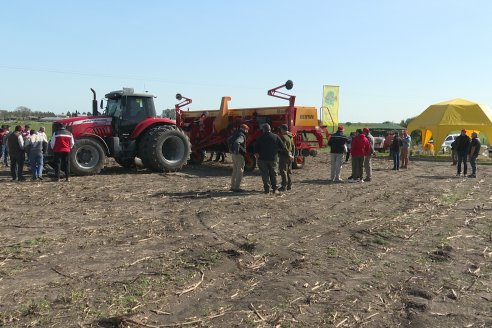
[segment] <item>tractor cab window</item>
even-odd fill
[[[138,122],[148,117],[155,117],[155,109],[153,103],[153,99],[149,97],[144,97],[128,96],[126,99],[126,104],[125,109],[123,115],[124,118],[131,121]]]
[[[121,99],[108,99],[106,108],[105,115],[116,117],[122,116],[121,115]]]

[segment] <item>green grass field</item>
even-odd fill
[[[1,125],[9,125],[10,127],[10,131],[14,131],[15,127],[15,126],[19,125],[23,127],[27,124],[29,125],[31,129],[38,131],[41,126],[45,126],[45,132],[48,137],[49,138],[52,134],[52,122],[48,122],[28,121],[11,121],[7,122],[0,122]]]

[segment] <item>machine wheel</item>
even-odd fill
[[[124,158],[114,157],[115,161],[121,166],[125,168],[131,168],[135,167],[135,159],[133,158]]]
[[[206,156],[205,151],[201,150],[201,151],[196,152],[192,152],[191,151],[190,158],[188,161],[188,163],[194,165],[198,165],[202,164]]]
[[[72,173],[78,175],[87,175],[98,174],[104,166],[104,163],[106,156],[103,148],[98,141],[91,139],[78,139],[70,153],[70,165]]]
[[[257,161],[255,156],[253,154],[249,153],[246,155],[245,156],[245,165],[244,170],[247,172],[253,172],[257,165]]]
[[[179,129],[175,126],[159,126],[152,128],[147,132],[139,143],[139,155],[145,167],[154,171],[163,172],[175,171],[181,169],[187,162],[190,156],[191,145],[187,136]]]
[[[294,159],[293,163],[292,161],[292,168],[295,169],[299,169],[303,168],[303,167],[305,163],[305,157],[303,156],[297,156]]]

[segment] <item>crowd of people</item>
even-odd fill
[[[24,127],[17,125],[12,132],[9,125],[2,125],[0,131],[0,140],[1,144],[0,157],[6,167],[10,167],[10,172],[12,181],[25,181],[24,172],[24,167],[26,164],[32,175],[31,180],[36,181],[43,181],[44,158],[48,149],[48,140],[44,127],[40,127],[38,131],[31,129],[27,123]],[[58,130],[54,132],[50,142],[50,145],[53,152],[53,158],[55,174],[53,180],[60,181],[60,169],[64,171],[66,181],[69,181],[70,172],[69,159],[69,154],[74,144],[74,140],[72,134],[67,130],[65,126],[61,126]]]
[[[339,126],[337,132],[332,135],[328,143],[331,148],[331,181],[338,182],[342,181],[340,174],[342,163],[342,159],[345,153],[346,163],[351,155],[352,161],[352,175],[347,179],[351,182],[358,182],[371,181],[372,171],[371,158],[376,155],[374,148],[374,139],[368,128],[359,129],[348,137],[343,134],[344,130],[343,126]],[[461,176],[461,169],[463,165],[463,176],[471,178],[476,178],[476,172],[477,168],[476,163],[481,147],[480,141],[476,132],[472,132],[471,138],[466,134],[466,130],[462,130],[460,136],[453,142],[452,146],[453,165],[457,165],[457,176]],[[396,132],[389,147],[390,156],[393,161],[393,170],[407,169],[409,162],[409,152],[411,145],[411,138],[406,129],[404,129],[401,136]],[[468,160],[472,169],[472,173],[467,176],[467,164]],[[363,178],[363,171],[365,171],[365,178]]]
[[[451,145],[453,161],[452,165],[457,165],[457,172],[456,176],[461,176],[463,167],[463,176],[467,176],[468,167],[467,162],[469,160],[472,172],[468,177],[472,178],[476,178],[476,173],[477,169],[476,164],[477,158],[480,152],[481,146],[480,141],[476,132],[471,132],[471,138],[466,134],[467,130],[463,129],[460,134],[453,142]]]
[[[291,168],[295,152],[295,147],[292,133],[288,131],[288,126],[284,124],[280,126],[280,135],[273,133],[269,124],[265,123],[261,126],[263,134],[253,144],[254,154],[262,179],[265,194],[271,193],[275,194],[292,189]],[[23,127],[18,124],[11,133],[9,125],[2,125],[0,132],[0,158],[6,167],[10,167],[11,176],[13,181],[22,181],[27,179],[23,175],[24,166],[26,162],[32,174],[32,180],[43,180],[43,160],[48,148],[48,141],[44,127],[40,127],[38,131],[31,129],[27,124]],[[344,128],[341,124],[335,133],[330,136],[329,140],[331,164],[330,181],[338,183],[343,181],[341,175],[342,165],[351,158],[351,175],[346,179],[350,182],[368,182],[372,180],[372,159],[376,154],[374,147],[374,139],[368,128],[358,129],[347,137],[344,133]],[[451,146],[453,159],[453,165],[457,166],[457,176],[467,176],[471,178],[476,178],[476,161],[480,151],[481,145],[476,132],[471,133],[471,139],[463,129]],[[228,140],[228,146],[233,162],[233,166],[230,191],[235,192],[244,192],[240,187],[244,172],[246,151],[246,143],[249,126],[243,123]],[[64,125],[52,134],[50,145],[53,152],[54,174],[53,180],[59,181],[61,169],[65,174],[65,180],[69,181],[70,174],[69,155],[74,143],[74,138]],[[411,144],[411,138],[406,129],[401,134],[395,133],[389,148],[390,156],[393,161],[393,170],[407,169],[409,162],[409,151]],[[225,153],[217,152],[215,161],[225,162]],[[280,187],[277,181],[277,168],[281,179]],[[469,161],[472,170],[471,174],[467,175]],[[213,152],[208,160],[211,161],[214,156]]]

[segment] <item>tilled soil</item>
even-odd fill
[[[3,192],[0,238],[0,326],[11,327],[372,327],[492,327],[492,166],[479,166],[478,179],[455,177],[455,168],[448,163],[412,161],[408,170],[393,171],[389,160],[374,158],[373,181],[364,183],[328,183],[329,162],[327,153],[308,159],[304,169],[293,171],[293,190],[279,195],[264,195],[260,176],[255,172],[246,175],[243,182],[244,193],[229,193],[231,163],[205,163],[200,166],[187,166],[180,172],[163,174],[124,170],[110,161],[101,175],[86,177],[72,177],[70,182],[11,182],[6,168],[1,168],[0,184]],[[349,176],[349,165],[344,165],[343,178]]]

